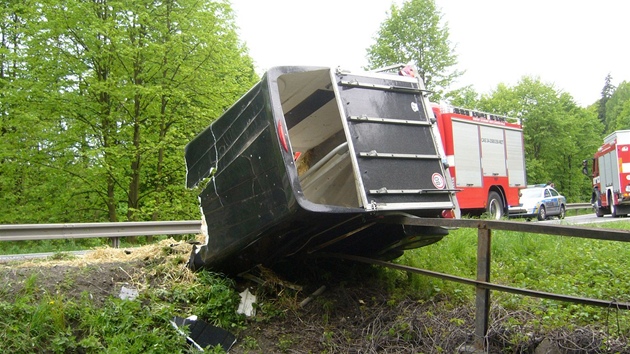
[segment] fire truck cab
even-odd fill
[[[456,195],[462,214],[480,215],[485,212],[493,219],[499,219],[508,214],[508,207],[519,205],[519,191],[527,186],[522,126],[519,119],[455,107],[434,104],[432,108],[435,116],[445,152],[453,185],[458,191]]]
[[[604,138],[604,143],[595,154],[592,163],[592,173],[591,173],[593,189],[591,199],[591,203],[595,212],[598,217],[602,217],[607,214],[616,217],[626,215],[630,213],[630,130],[620,130],[612,133]],[[583,173],[590,175],[586,166],[587,162],[585,160]]]

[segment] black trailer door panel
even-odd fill
[[[364,207],[368,209],[381,209],[398,208],[403,204],[431,208],[441,205],[448,209],[452,206],[451,193],[447,186],[443,163],[438,153],[433,134],[431,121],[427,118],[426,101],[418,84],[409,80],[350,75],[337,72],[337,86],[342,113],[345,117],[344,125],[356,172],[358,188],[362,198]]]

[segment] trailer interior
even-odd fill
[[[342,118],[331,80],[330,69],[319,70],[284,74],[278,77],[277,84],[288,133],[302,190],[306,199],[313,203],[344,207],[362,207],[357,190],[357,185],[350,155]]]

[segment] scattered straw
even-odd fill
[[[95,248],[82,255],[67,259],[30,259],[15,261],[6,264],[6,266],[13,267],[30,267],[73,266],[79,267],[103,263],[128,262],[149,260],[158,258],[165,259],[175,257],[183,257],[187,259],[192,249],[191,245],[183,241],[179,241],[169,238],[153,244],[136,247],[120,248],[114,248],[107,246]]]

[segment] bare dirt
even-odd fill
[[[78,298],[84,291],[89,294],[95,303],[99,304],[104,302],[109,296],[118,296],[122,287],[142,277],[143,269],[143,261],[131,258],[129,261],[79,261],[57,260],[18,262],[12,262],[0,265],[0,282],[12,289],[11,293],[18,295],[30,277],[35,277],[38,290],[53,294],[61,293],[70,298]]]
[[[258,315],[246,319],[246,328],[234,332],[238,339],[229,352],[238,354],[253,353],[444,353],[471,352],[475,328],[475,313],[474,304],[453,305],[448,299],[436,299],[432,301],[419,301],[406,296],[397,295],[377,281],[374,271],[356,271],[356,265],[341,262],[308,268],[287,268],[255,274],[247,279],[235,278],[237,292],[249,287],[259,298]],[[101,303],[111,296],[118,296],[122,287],[129,284],[149,284],[163,281],[144,271],[161,259],[155,257],[166,245],[162,245],[130,251],[111,249],[96,250],[93,255],[76,259],[40,260],[15,262],[0,264],[0,280],[9,291],[3,293],[17,295],[29,278],[36,276],[39,289],[51,293],[62,293],[70,298],[88,292],[96,303]],[[607,331],[586,328],[540,333],[527,323],[534,315],[525,310],[515,312],[493,307],[487,341],[487,353],[628,353],[626,341],[613,340]],[[184,244],[166,244],[186,256],[191,246]],[[326,289],[306,303],[300,304],[323,285]]]
[[[302,279],[306,287],[296,295],[296,302],[285,303],[283,316],[278,316],[269,322],[257,322],[256,318],[250,319],[248,328],[238,333],[240,340],[230,353],[471,353],[475,352],[475,307],[473,303],[463,303],[443,298],[430,301],[418,300],[384,287],[376,275],[378,269],[355,270],[366,266],[348,263],[342,261],[307,269],[297,268],[301,277],[295,277],[296,269],[287,272],[278,271],[290,280]],[[582,353],[629,353],[626,340],[619,341],[609,334],[613,329],[575,328],[571,330],[561,329],[543,333],[529,322],[537,317],[528,310],[511,311],[495,306],[490,310],[490,322],[485,343],[486,353],[533,353],[537,354]],[[299,306],[300,302],[322,286],[326,286],[325,291],[304,306]],[[263,299],[273,300],[273,291],[263,291]],[[274,288],[280,292],[289,290],[282,286]]]

